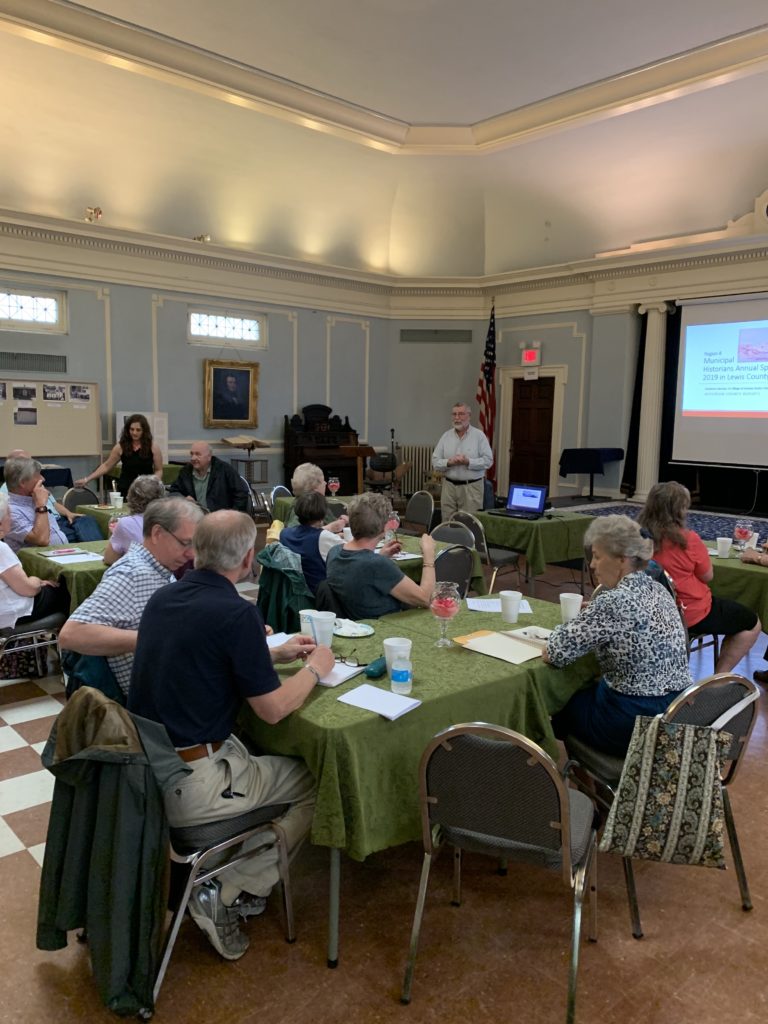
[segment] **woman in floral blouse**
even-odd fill
[[[556,736],[574,735],[598,749],[615,756],[625,755],[636,716],[662,713],[677,694],[691,684],[685,630],[671,594],[643,571],[653,552],[653,541],[642,536],[638,525],[627,516],[612,515],[596,519],[585,534],[585,544],[592,547],[591,568],[601,588],[576,619],[554,628],[543,659],[559,668],[590,652],[595,652],[602,675],[595,685],[576,693],[561,711],[552,717]]]

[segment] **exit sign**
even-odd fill
[[[539,348],[528,347],[521,349],[521,362],[523,366],[539,366],[541,353]]]

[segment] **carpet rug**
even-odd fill
[[[737,520],[744,519],[751,521],[754,529],[759,533],[761,542],[768,540],[768,520],[761,517],[728,515],[703,511],[693,510],[688,513],[688,526],[706,540],[713,540],[717,537],[732,537]],[[595,516],[602,516],[614,514],[624,514],[636,520],[643,506],[637,503],[622,502],[618,503],[601,503],[587,504],[569,508],[569,511]]]

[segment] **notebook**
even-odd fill
[[[512,483],[509,488],[506,507],[502,509],[490,510],[489,514],[531,520],[540,518],[544,509],[548,489],[546,485],[529,485],[517,483]]]

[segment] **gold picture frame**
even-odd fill
[[[258,428],[258,388],[260,364],[256,362],[205,359],[204,364],[204,428]]]

